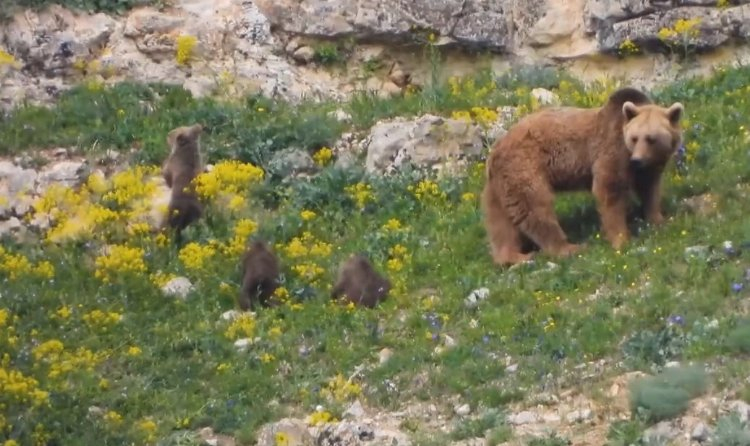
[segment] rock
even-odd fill
[[[315,50],[311,47],[307,46],[303,46],[298,48],[293,52],[292,56],[294,60],[300,63],[306,64],[312,62],[315,56]]]
[[[675,368],[680,366],[680,363],[677,361],[669,361],[663,366],[666,368]]]
[[[253,343],[253,340],[249,338],[242,338],[237,340],[236,340],[233,345],[239,352],[243,352],[247,350]]]
[[[473,308],[477,307],[480,301],[484,300],[489,296],[490,292],[488,288],[483,287],[474,290],[470,293],[465,300],[465,306],[468,308]]]
[[[177,277],[172,279],[161,288],[162,293],[168,296],[175,297],[181,299],[186,299],[189,293],[195,289],[193,285],[188,278],[184,277]]]
[[[671,421],[662,421],[650,427],[644,432],[643,437],[644,441],[649,442],[668,441],[673,439],[680,435],[680,430],[675,427]]]
[[[309,153],[301,149],[295,148],[287,148],[274,154],[267,168],[280,176],[286,177],[303,173],[314,173],[316,170],[316,165]]]
[[[380,364],[384,364],[392,357],[393,353],[391,349],[387,348],[384,348],[380,351],[379,356],[379,362]]]
[[[743,423],[747,423],[750,419],[750,404],[743,401],[738,400],[727,403],[730,410],[737,413],[740,419]]]
[[[240,316],[243,312],[236,310],[229,310],[221,314],[221,316],[222,320],[229,321],[231,321],[235,319]]]
[[[10,235],[16,232],[22,230],[23,226],[20,220],[15,217],[11,217],[9,220],[0,221],[0,238]]]
[[[360,422],[344,420],[337,423],[328,424],[312,429],[314,436],[316,445],[327,446],[361,445],[384,446],[411,446],[412,443],[408,435],[400,431],[383,426],[374,426],[369,420]]]
[[[62,161],[54,164],[49,168],[39,173],[38,178],[40,183],[40,187],[45,187],[52,183],[59,183],[66,186],[71,187],[78,185],[83,179],[88,177],[89,173],[88,168],[88,162],[82,161]]]
[[[584,409],[580,410],[575,410],[567,414],[566,417],[567,422],[572,424],[574,423],[578,423],[590,420],[592,417],[592,411],[589,409]]]
[[[699,422],[692,430],[690,435],[690,439],[702,443],[707,441],[710,435],[710,431],[708,427],[703,422]]]
[[[511,364],[505,368],[505,371],[508,373],[514,373],[516,372],[518,368],[518,364]]]
[[[388,77],[391,82],[400,88],[406,87],[409,83],[410,75],[405,72],[396,64],[391,71]]]
[[[442,340],[443,338],[443,343],[446,348],[451,348],[456,346],[457,344],[455,340],[451,336],[447,335],[443,335]]]
[[[402,119],[386,122],[379,122],[371,130],[367,140],[366,170],[370,173],[384,171],[391,167],[398,168],[410,163],[418,167],[428,167],[452,159],[460,159],[464,157],[478,157],[482,149],[482,141],[479,127],[465,121],[444,118],[432,115],[425,115],[415,120],[409,121]]]
[[[705,259],[709,252],[709,246],[703,245],[698,245],[694,246],[687,247],[684,251],[687,258],[698,258]]]
[[[513,425],[520,425],[538,423],[541,419],[539,415],[535,412],[529,411],[523,411],[515,414],[511,414],[508,418],[508,422]]]
[[[560,105],[560,98],[553,92],[543,88],[535,88],[530,91],[531,96],[537,100],[540,105]]]
[[[471,412],[471,408],[469,404],[463,404],[454,407],[454,411],[456,415],[461,416],[466,416],[470,414]]]
[[[344,123],[350,123],[352,119],[351,115],[343,110],[339,109],[334,110],[328,113],[329,116],[332,117],[338,121]],[[343,134],[342,137],[343,139]]]
[[[257,435],[257,446],[275,446],[278,444],[276,440],[277,434],[283,434],[287,440],[286,446],[314,446],[316,443],[312,435],[308,432],[307,425],[301,420],[289,418],[285,418],[277,422],[267,424],[261,427]]]
[[[364,408],[362,406],[359,400],[356,400],[349,406],[343,414],[344,418],[358,419],[362,418],[365,414]]]

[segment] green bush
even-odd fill
[[[699,367],[671,367],[666,369],[661,373],[655,376],[636,379],[630,384],[630,405],[631,413],[651,422],[656,422],[677,416],[687,408],[690,400],[705,392],[708,385],[705,371]]]
[[[724,416],[718,419],[715,429],[711,444],[714,446],[746,446],[750,445],[750,427],[747,423],[742,421],[736,413]]]

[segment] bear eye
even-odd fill
[[[635,144],[637,143],[638,139],[638,137],[637,136],[633,136],[631,139],[632,143]]]
[[[653,144],[655,142],[655,138],[653,136],[649,135],[645,137],[647,143],[649,144]]]

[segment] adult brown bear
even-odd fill
[[[595,197],[604,235],[616,250],[629,240],[626,216],[630,192],[634,191],[640,200],[647,222],[659,225],[663,220],[660,201],[660,179],[665,166],[682,142],[681,118],[684,111],[683,105],[677,102],[666,108],[655,104],[641,91],[629,87],[616,90],[601,108],[558,107],[542,109],[521,119],[494,146],[486,163],[486,182],[482,195],[482,207],[494,262],[503,265],[519,263],[530,259],[533,254],[522,252],[522,236],[527,237],[545,252],[555,256],[566,256],[579,251],[583,246],[569,243],[554,211],[554,193],[563,191],[591,190]]]

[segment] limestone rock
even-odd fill
[[[482,148],[481,132],[478,126],[462,120],[448,119],[432,115],[425,115],[413,121],[398,119],[388,122],[380,122],[373,127],[368,138],[366,162],[366,171],[371,172],[382,171],[392,166],[398,168],[408,163],[421,167],[428,167],[450,159],[461,159],[465,157],[476,157],[480,155]]]
[[[162,291],[165,295],[170,296],[176,297],[184,300],[187,296],[194,288],[190,280],[185,277],[176,277],[168,282],[162,287]]]
[[[286,418],[277,422],[264,425],[260,430],[257,437],[257,446],[274,446],[277,444],[276,439],[276,434],[283,434],[287,440],[286,445],[291,446],[313,446],[315,443],[314,439],[308,431],[307,426],[303,421],[296,419]]]

